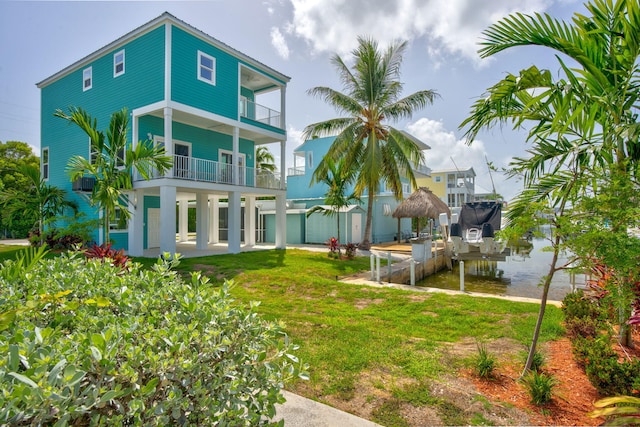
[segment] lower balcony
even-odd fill
[[[238,178],[236,182],[235,178],[233,165],[231,164],[204,159],[177,155],[173,155],[174,160],[172,168],[163,174],[157,173],[153,174],[151,179],[164,178],[170,178],[202,182],[235,185],[250,187],[272,189],[280,189],[280,174],[263,169],[242,166],[238,167]],[[133,177],[133,181],[144,181],[140,173],[134,172]]]

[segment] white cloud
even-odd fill
[[[509,201],[519,190],[519,185],[511,180],[507,181],[504,175],[493,170],[490,174],[486,160],[490,161],[498,169],[508,166],[511,158],[507,157],[499,159],[491,158],[487,153],[484,142],[476,139],[472,145],[467,145],[463,139],[458,139],[454,133],[446,129],[441,121],[432,120],[427,118],[421,118],[416,121],[408,124],[406,130],[432,148],[424,153],[427,166],[434,170],[452,170],[456,169],[465,170],[472,166],[476,174],[476,193],[491,192],[494,184],[497,191]],[[493,177],[494,183],[490,182]]]
[[[358,35],[370,36],[385,45],[396,39],[409,40],[424,38],[428,44],[424,50],[431,55],[444,55],[461,56],[478,62],[477,45],[482,31],[499,19],[515,11],[530,13],[534,11],[544,12],[549,0],[523,0],[516,2],[509,0],[494,0],[479,2],[475,0],[399,0],[395,1],[379,0],[290,0],[293,8],[293,19],[289,24],[292,28],[291,33],[307,42],[314,52],[335,52],[342,56],[349,54],[356,47]]]
[[[284,37],[280,31],[278,27],[271,27],[271,41],[272,45],[276,48],[278,55],[284,59],[288,59],[290,52],[286,41]]]

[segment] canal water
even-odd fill
[[[543,251],[544,246],[549,246],[549,242],[544,239],[533,239],[529,241],[524,240],[515,245],[511,245],[511,255],[505,257],[505,261],[477,260],[468,260],[464,262],[465,291],[486,293],[500,295],[536,298],[541,298],[543,289],[540,284],[545,274],[547,274],[552,257],[552,252]],[[580,287],[584,286],[585,276],[580,274],[573,276],[567,272],[559,271],[554,274],[549,294],[549,300],[562,300],[566,294],[572,291],[574,285]],[[434,275],[429,276],[415,284],[419,286],[455,290],[460,290],[460,281],[459,262],[454,262],[452,271],[444,270]],[[559,264],[567,259],[561,259]]]

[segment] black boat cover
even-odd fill
[[[462,230],[467,230],[471,228],[475,228],[482,229],[482,225],[485,223],[490,223],[495,231],[500,230],[501,226],[501,210],[502,204],[497,202],[470,202],[463,205],[460,212],[458,222],[461,226]]]

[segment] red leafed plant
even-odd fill
[[[129,259],[124,253],[124,249],[117,250],[112,248],[112,244],[111,243],[107,244],[98,245],[94,244],[85,251],[85,256],[88,258],[93,258],[102,260],[104,262],[105,259],[109,259],[113,265],[117,266],[124,269],[127,265]]]
[[[622,279],[616,275],[615,270],[605,265],[601,262],[596,262],[591,268],[591,272],[594,278],[587,281],[587,284],[592,292],[592,296],[598,300],[602,299],[611,293],[610,286],[617,286]],[[635,297],[632,303],[632,313],[627,323],[631,325],[636,325],[640,324],[640,281],[634,281],[630,276],[627,280]]]

